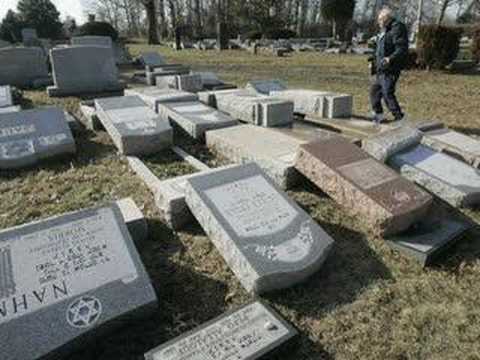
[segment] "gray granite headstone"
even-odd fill
[[[186,102],[197,101],[199,97],[195,94],[183,91],[172,89],[161,89],[152,85],[147,87],[129,89],[125,90],[125,96],[138,96],[145,102],[153,109],[157,112],[160,104],[169,103]]]
[[[71,45],[88,46],[102,46],[106,47],[113,48],[112,39],[108,36],[80,36],[76,37],[72,37],[71,40]]]
[[[46,57],[42,49],[35,47],[24,48],[18,47],[15,48],[12,47],[8,48],[0,48],[0,85],[8,85],[20,87],[31,87],[38,81],[47,80],[49,76]]]
[[[229,114],[236,119],[259,126],[266,127],[286,126],[292,124],[294,119],[294,105],[291,101],[275,98],[237,92],[227,93],[216,96],[216,106],[218,110]]]
[[[2,108],[9,107],[13,105],[13,102],[11,88],[10,86],[0,86],[0,108]]]
[[[156,309],[157,299],[153,288],[117,206],[113,205],[94,209],[81,211],[10,229],[0,232],[0,330],[2,341],[2,360],[34,360],[47,357],[57,358],[66,354],[92,338],[113,330],[121,324],[127,324],[130,319],[147,316]]]
[[[147,53],[142,53],[139,58],[141,62],[144,66],[153,67],[164,65],[166,64],[165,60],[159,53],[155,52],[149,52]]]
[[[400,171],[403,176],[416,183],[422,186],[430,192],[455,207],[471,206],[480,202],[480,171],[452,157],[434,150],[423,145],[422,144],[395,155],[390,158],[389,162],[392,166]]]
[[[55,48],[50,51],[50,56],[54,81],[54,86],[47,88],[49,96],[65,96],[98,93],[118,92],[123,90],[123,86],[119,83],[118,76],[118,72],[111,48],[96,46],[71,46],[73,47]]]
[[[408,126],[402,126],[384,131],[377,135],[369,137],[363,140],[362,147],[365,151],[375,158],[380,161],[385,162],[393,155],[404,150],[417,145],[421,142],[423,134],[415,128]]]
[[[183,75],[159,76],[156,77],[156,86],[160,88],[173,89],[189,92],[200,92],[203,88],[202,77],[198,74],[181,74]]]
[[[190,69],[181,65],[180,66],[174,65],[172,66],[165,66],[157,67],[150,71],[146,71],[146,83],[151,86],[167,87],[164,82],[162,84],[162,77],[170,77],[178,75],[186,75],[190,74]]]
[[[223,129],[207,131],[206,136],[206,142],[208,147],[229,160],[234,163],[242,164],[251,162],[255,162],[283,189],[288,189],[298,184],[302,178],[295,168],[295,158],[300,145],[305,144],[312,140],[311,138],[265,128],[249,125],[241,125]],[[319,138],[323,137],[323,134],[318,134]]]
[[[154,153],[171,146],[173,133],[172,129],[168,122],[162,119],[141,99],[136,96],[126,96],[124,97],[119,97],[96,99],[95,102],[96,114],[111,137],[121,154],[128,155],[137,155]]]
[[[25,47],[26,46],[37,46],[40,44],[37,33],[36,29],[30,28],[25,28],[21,30],[22,37],[22,41]]]
[[[436,150],[455,155],[476,168],[480,168],[480,141],[464,134],[450,129],[438,129],[424,132],[423,143]]]
[[[215,73],[211,72],[196,72],[194,73],[200,75],[202,82],[202,84],[206,87],[213,88],[211,87],[221,86],[225,84]]]
[[[4,169],[19,168],[32,165],[38,161],[61,155],[75,153],[76,149],[74,140],[63,110],[56,108],[46,108],[44,109],[32,110],[0,114],[0,169]]]
[[[229,116],[210,107],[198,101],[194,102],[185,102],[164,104],[160,105],[158,110],[160,116],[181,128],[191,136],[196,139],[204,139],[206,131],[238,125],[237,121]]]
[[[248,90],[250,90],[260,95],[270,95],[271,92],[276,91],[282,91],[287,90],[287,86],[280,80],[276,79],[270,80],[256,80],[248,82],[246,88]]]
[[[347,118],[352,116],[353,108],[353,98],[351,95],[311,90],[284,90],[282,91],[274,91],[270,92],[270,95],[285,100],[292,101],[295,105],[295,112],[304,115],[317,116],[321,118]]]
[[[247,90],[243,89],[225,89],[221,90],[217,90],[203,91],[198,93],[199,100],[209,106],[217,108],[217,97],[218,97],[231,94],[246,94],[246,95],[250,94]]]
[[[201,360],[214,359],[257,360],[281,351],[299,332],[285,321],[272,309],[260,301],[255,301],[236,310],[227,313],[145,354],[145,360]]]
[[[203,175],[188,179],[185,187],[186,201],[193,214],[234,273],[247,291],[259,294],[292,286],[307,279],[321,267],[334,243],[332,239],[314,220],[283,192],[279,190],[257,164],[253,163]]]

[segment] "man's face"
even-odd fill
[[[378,16],[378,23],[381,28],[384,28],[390,18],[390,14],[386,12],[381,11]]]

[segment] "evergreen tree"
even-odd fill
[[[21,31],[23,27],[22,22],[18,16],[14,11],[10,10],[7,13],[0,26],[0,39],[13,43],[21,41]]]
[[[60,20],[60,14],[53,3],[49,0],[20,0],[17,7],[19,17],[27,27],[30,27],[36,29],[39,37],[46,38],[57,39],[62,36],[62,24]]]

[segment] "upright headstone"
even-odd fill
[[[450,129],[436,129],[434,130],[424,132],[423,143],[428,146],[439,151],[455,155],[476,168],[480,168],[480,141],[466,135]]]
[[[301,177],[294,167],[296,154],[300,145],[306,143],[307,141],[272,130],[250,125],[241,125],[223,129],[208,131],[206,134],[206,142],[208,147],[229,160],[234,163],[243,164],[251,162],[256,162],[281,188],[286,189],[293,187],[298,183]]]
[[[181,91],[173,89],[161,89],[157,87],[153,86],[138,88],[129,89],[125,90],[125,96],[138,96],[153,109],[157,112],[160,104],[170,103],[198,101],[198,96],[192,93]]]
[[[186,189],[186,201],[193,214],[239,280],[247,291],[259,294],[292,286],[306,279],[313,274],[321,267],[333,245],[333,240],[317,223],[283,192],[279,190],[257,164],[252,163],[209,174],[202,175],[187,180]]]
[[[123,220],[122,215],[116,204],[94,209],[81,211],[6,230],[0,232],[0,315],[0,336],[2,340],[2,360],[32,360],[49,357],[58,358],[75,349],[78,345],[127,323],[131,319],[150,315],[156,308],[157,301],[154,290]]]
[[[143,100],[136,96],[126,96],[122,97],[104,98],[95,100],[95,105],[98,117],[109,134],[121,154],[128,155],[138,155],[154,153],[172,146],[172,129],[167,121],[160,118]]]
[[[106,47],[111,48],[113,49],[113,45],[111,37],[107,36],[79,36],[75,37],[71,37],[71,44],[75,46],[102,46]]]
[[[236,310],[227,313],[201,326],[194,330],[152,350],[145,354],[145,360],[198,360],[215,359],[258,360],[274,354],[278,354],[299,333],[269,307],[260,301],[255,301]]]
[[[49,78],[47,63],[47,60],[42,49],[36,47],[22,48],[0,48],[0,85],[8,85],[20,87],[32,87],[38,80],[45,80]]]
[[[10,107],[13,105],[13,101],[12,96],[11,87],[7,85],[8,86],[0,86],[0,108],[3,108]]]
[[[63,96],[115,92],[123,91],[123,86],[119,83],[118,74],[118,70],[115,63],[112,50],[106,47],[92,46],[72,46],[74,47],[55,48],[51,50],[50,55],[54,80],[54,86],[47,89],[49,96]]]
[[[140,62],[146,67],[155,67],[165,65],[166,63],[165,59],[158,53],[156,52],[149,52],[147,53],[142,53],[139,58]]]
[[[474,205],[480,203],[480,174],[478,170],[452,157],[434,150],[423,145],[419,145],[415,147],[394,155],[390,157],[389,164],[400,171],[403,176],[418,184],[445,201],[455,207],[465,207]]]
[[[287,90],[287,86],[280,80],[276,79],[269,80],[256,80],[248,82],[246,86],[246,89],[260,95],[270,95],[271,92],[278,91],[282,91]]]
[[[259,126],[266,127],[286,126],[292,124],[294,119],[294,105],[291,101],[287,101],[275,98],[265,97],[251,94],[239,93],[229,93],[221,94],[216,96],[216,106],[218,110],[229,114],[236,119]]]
[[[25,28],[21,30],[22,38],[23,45],[28,47],[33,46],[37,46],[41,44],[38,37],[36,29],[30,28]]]
[[[283,90],[281,91],[274,91],[270,92],[270,95],[285,100],[292,101],[295,105],[295,112],[304,115],[317,116],[321,118],[347,118],[352,116],[353,108],[353,98],[351,95],[309,90]]]
[[[56,108],[46,108],[44,109],[32,110],[0,114],[0,169],[6,169],[19,168],[32,165],[38,161],[61,155],[72,154],[76,152],[75,142],[68,124],[63,110]]]
[[[217,21],[217,49],[220,50],[226,50],[228,47],[228,40],[229,40],[227,24],[224,22],[219,21],[218,23]]]
[[[344,139],[338,138],[333,138],[324,141],[320,141],[301,146],[296,161],[296,168],[309,179],[353,215],[358,216],[379,233],[386,236],[402,232],[421,219],[428,211],[433,200],[431,196],[378,161],[356,146]]]
[[[237,121],[229,116],[210,107],[198,101],[193,102],[187,102],[164,104],[159,106],[159,113],[164,119],[169,121],[182,129],[195,139],[204,139],[206,131],[213,130],[238,125]]]

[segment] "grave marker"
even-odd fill
[[[118,79],[118,72],[111,48],[95,46],[72,46],[74,47],[55,48],[50,51],[50,56],[54,81],[54,86],[46,88],[49,96],[65,96],[98,93],[121,92],[123,88]]]
[[[35,47],[22,48],[18,47],[0,48],[0,85],[7,85],[16,86],[21,88],[34,86],[37,82],[46,81],[49,77],[47,64],[47,60],[42,49]]]
[[[153,288],[117,206],[113,205],[85,210],[5,230],[0,232],[0,288],[0,336],[2,340],[2,360],[33,360],[42,358],[63,356],[93,337],[113,330],[130,319],[147,316],[156,309],[157,300]]]
[[[276,353],[297,336],[298,332],[269,307],[260,301],[255,301],[236,310],[227,313],[145,354],[145,360],[193,360],[216,359],[257,360],[273,353]]]
[[[154,110],[158,113],[160,104],[169,103],[186,102],[197,101],[199,97],[195,94],[190,93],[173,89],[161,89],[157,87],[153,86],[148,87],[129,89],[125,90],[125,96],[138,96]]]
[[[13,106],[13,102],[11,88],[10,86],[0,86],[0,108],[4,108],[8,107]]]
[[[163,77],[169,77],[179,75],[186,75],[190,74],[190,69],[181,65],[177,66],[176,64],[171,66],[164,66],[156,68],[151,71],[147,71],[145,75],[146,77],[146,83],[151,86],[157,86],[162,84],[160,80]]]
[[[185,190],[187,204],[195,217],[246,290],[258,294],[290,287],[306,279],[320,268],[333,245],[333,240],[315,221],[284,193],[279,190],[256,163],[252,163],[209,174],[200,175],[187,180]]]
[[[172,129],[167,121],[162,120],[143,100],[136,96],[104,98],[95,100],[96,113],[101,122],[111,137],[121,154],[128,155],[135,155],[155,153],[165,148],[172,146]]]
[[[432,201],[431,196],[390,169],[370,156],[365,152],[345,139],[339,138],[334,138],[301,146],[296,162],[296,168],[321,189],[352,214],[360,217],[382,235],[392,235],[406,230],[413,224],[423,218],[429,209]]]
[[[162,56],[159,53],[155,52],[149,52],[147,53],[142,53],[139,58],[140,61],[144,66],[149,67],[154,67],[161,66],[166,64],[166,62]]]
[[[200,102],[196,101],[194,102],[186,102],[165,104],[159,105],[159,115],[164,119],[176,125],[181,128],[191,136],[196,139],[203,139],[207,131],[238,125],[237,121],[229,116],[205,105]]]
[[[25,167],[32,165],[41,160],[61,155],[72,154],[76,152],[75,142],[63,111],[57,108],[46,108],[44,109],[32,110],[0,114],[0,169],[9,169]]]
[[[156,86],[160,88],[174,89],[182,91],[191,92],[198,92],[203,89],[203,85],[201,77],[199,74],[181,74],[183,75],[160,76],[156,76]]]
[[[256,80],[248,82],[246,86],[246,89],[255,93],[259,95],[264,95],[268,96],[271,92],[278,91],[282,91],[287,90],[287,86],[280,80],[276,79],[269,80]]]
[[[78,36],[76,37],[72,37],[71,40],[71,44],[74,46],[101,46],[111,48],[113,49],[113,45],[111,37],[107,36]]]

